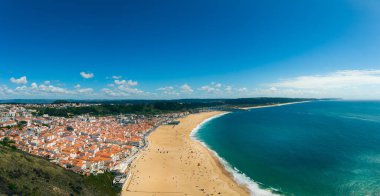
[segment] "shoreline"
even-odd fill
[[[223,173],[225,175],[232,180],[239,186],[246,190],[245,191],[251,195],[253,194],[252,190],[250,190],[249,185],[238,180],[234,174],[231,170],[233,170],[229,163],[218,155],[216,151],[212,150],[206,143],[196,137],[196,133],[201,129],[203,125],[215,119],[231,113],[232,112],[222,112],[221,110],[220,114],[217,114],[206,119],[205,119],[200,123],[193,129],[191,131],[189,135],[190,139],[196,142],[200,145],[206,149],[209,154],[213,159],[219,168]]]
[[[259,106],[255,106],[243,107],[239,107],[239,109],[245,110],[256,109],[260,108],[275,107],[287,105],[298,104],[303,103],[307,103],[312,101],[300,101],[298,102],[294,102],[284,103],[274,104]]]
[[[132,163],[131,169],[133,175],[128,186],[128,190],[122,190],[122,195],[150,195],[154,194],[159,195],[207,195],[250,195],[248,189],[237,183],[221,162],[212,153],[209,149],[191,137],[192,132],[201,126],[204,121],[208,121],[221,115],[227,114],[225,112],[216,111],[212,112],[206,112],[194,114],[179,119],[180,124],[175,126],[164,125],[157,128],[148,138],[150,144],[148,148],[141,152],[141,156]]]
[[[218,165],[223,172],[229,177],[233,180],[239,185],[244,187],[250,194],[251,195],[255,195],[266,196],[277,195],[270,190],[272,189],[266,189],[260,188],[259,184],[253,180],[245,174],[241,172],[237,169],[230,165],[230,163],[218,155],[218,153],[212,149],[203,141],[195,136],[197,132],[201,129],[203,125],[212,120],[228,114],[232,112],[223,112],[223,113],[216,115],[204,120],[204,121],[200,123],[197,127],[192,130],[190,134],[190,138],[197,142],[205,148],[215,160],[219,165]],[[275,191],[277,190],[272,190]]]
[[[196,149],[204,157],[208,157],[206,159],[196,160],[187,160],[193,164],[198,164],[198,167],[206,162],[212,169],[214,175],[218,176],[218,179],[214,179],[222,182],[207,185],[214,188],[217,184],[226,193],[230,195],[277,195],[274,190],[261,188],[259,184],[232,166],[222,158],[204,142],[195,136],[197,132],[201,129],[204,124],[214,119],[230,113],[226,111],[212,111],[193,114],[179,119],[180,125],[173,126],[167,125],[161,125],[146,138],[150,145],[140,152],[140,156],[132,162],[131,173],[138,174],[135,178],[135,180],[131,178],[128,186],[128,190],[123,189],[121,195],[132,195],[161,194],[169,194],[173,195],[180,194],[201,194],[193,187],[189,187],[186,183],[179,188],[177,180],[175,188],[171,185],[166,184],[161,180],[165,180],[165,176],[158,177],[154,182],[147,183],[157,172],[157,170],[150,172],[145,171],[144,167],[149,170],[150,164],[158,164],[168,165],[168,159],[160,155],[157,158],[157,153],[153,152],[153,148],[158,147],[158,151],[161,155],[160,148],[164,149],[172,147],[166,140],[171,140],[175,137],[181,136],[182,141],[176,150],[182,151],[185,146],[192,154]],[[310,101],[294,102],[268,105],[262,106],[242,107],[238,109],[246,110],[269,107],[274,107],[286,105],[310,102]],[[181,181],[186,181],[190,174],[194,175],[194,168],[191,171],[183,172]],[[154,158],[159,162],[141,163],[148,159],[152,160]],[[180,166],[183,171],[188,168],[187,163]],[[199,183],[200,179],[193,184],[201,184],[206,185],[203,183]],[[151,186],[151,183],[155,183],[160,186]],[[153,146],[151,145],[156,142],[161,144]],[[169,171],[165,170],[160,174],[165,174]],[[171,159],[173,163],[170,165],[176,165],[176,162]],[[141,182],[136,180],[137,179],[145,179]],[[187,125],[182,126],[183,122]],[[172,135],[175,130],[175,136]],[[137,169],[141,166],[141,170]],[[204,176],[202,173],[198,175]],[[169,130],[171,133],[167,134]],[[183,154],[181,154],[181,159]],[[176,175],[175,173],[171,175]],[[200,190],[205,190],[201,188]]]

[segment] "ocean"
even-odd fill
[[[234,176],[236,180],[249,186],[250,190],[256,195],[270,195],[271,193],[283,195],[380,195],[380,102],[376,101],[317,101],[313,102],[254,109],[229,113],[207,121],[197,128],[193,136],[217,154],[225,166]]]

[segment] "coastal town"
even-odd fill
[[[67,118],[36,114],[35,107],[47,107],[39,105],[5,104],[0,106],[0,141],[5,140],[11,141],[16,148],[34,155],[42,157],[67,169],[84,175],[97,174],[107,172],[115,172],[122,175],[115,178],[117,184],[128,172],[128,168],[131,162],[141,150],[148,145],[146,138],[149,133],[162,124],[176,124],[175,119],[188,115],[188,112],[181,112],[152,115],[125,114],[104,116],[100,116],[80,115]],[[49,105],[49,107],[68,107],[69,105],[61,104],[59,105]]]
[[[1,170],[8,179],[16,179],[21,173],[26,176],[35,175],[30,178],[23,180],[18,180],[17,183],[32,182],[26,186],[32,186],[36,182],[49,185],[58,181],[64,184],[66,193],[79,193],[86,190],[77,187],[88,187],[91,183],[92,190],[96,192],[101,188],[106,193],[101,195],[134,195],[164,193],[177,193],[191,195],[249,195],[251,191],[244,183],[235,180],[233,171],[224,163],[222,159],[197,138],[196,134],[203,124],[209,120],[233,112],[244,113],[253,108],[281,106],[292,103],[301,103],[307,100],[300,100],[256,98],[254,99],[234,100],[235,105],[223,102],[208,102],[162,101],[129,103],[117,101],[70,102],[62,100],[57,100],[51,103],[0,103],[0,154],[4,159],[5,168],[14,168]],[[41,168],[37,168],[30,160],[41,161]],[[43,176],[40,172],[46,170]],[[57,177],[56,173],[63,174]]]

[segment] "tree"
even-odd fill
[[[27,125],[28,124],[27,121],[21,121],[17,124],[22,127],[23,127]]]
[[[71,126],[67,126],[66,129],[68,131],[74,131],[74,128]]]
[[[3,137],[2,144],[6,146],[9,144],[10,140],[8,137],[5,137],[4,139]]]
[[[1,144],[5,146],[14,147],[14,146],[10,144],[14,144],[15,142],[11,140],[7,137],[4,137],[2,141],[0,143]]]

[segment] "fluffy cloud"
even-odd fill
[[[72,92],[64,88],[59,87],[51,85],[47,85],[43,84],[39,85],[37,83],[33,82],[29,87],[25,85],[16,87],[14,91],[20,94],[41,95],[39,94],[44,93],[63,94],[71,94]]]
[[[237,89],[238,92],[243,93],[248,92],[248,89],[244,87],[242,88]]]
[[[33,89],[37,89],[38,87],[37,83],[33,82],[31,85],[32,90]]]
[[[224,90],[226,93],[231,93],[233,89],[232,86],[226,86]]]
[[[114,83],[118,85],[123,85],[127,84],[127,81],[125,80],[114,80]]]
[[[80,88],[76,90],[78,93],[83,94],[89,94],[93,92],[93,89],[91,88]]]
[[[223,86],[221,85],[223,84],[219,83],[212,82],[211,85],[216,86],[214,87],[219,88]]]
[[[306,89],[336,89],[357,87],[371,85],[380,85],[380,70],[345,70],[343,71],[339,71],[332,73],[324,75],[298,76],[298,77],[289,79],[281,82],[269,84],[272,86],[278,88],[283,88]]]
[[[276,87],[273,87],[269,88],[269,90],[274,92],[278,90]]]
[[[181,93],[186,94],[191,94],[194,90],[187,84],[183,84],[183,85],[175,87],[171,86],[159,87],[161,88],[155,89],[162,92],[162,94],[167,95],[172,95],[179,96]]]
[[[120,94],[115,92],[112,90],[108,88],[103,88],[102,91],[103,92],[107,95],[110,96],[114,97],[118,96],[122,96]]]
[[[124,80],[114,80],[114,83],[117,85],[124,85],[133,86],[137,86],[138,84],[138,82],[137,81],[129,80],[128,81]]]
[[[231,85],[227,85],[220,83],[213,82],[211,83],[203,86],[197,89],[206,93],[207,93],[206,97],[227,97],[231,98],[240,97],[246,97],[250,95],[251,95],[251,91],[244,87],[237,88],[239,87],[234,87]]]
[[[136,81],[128,80],[128,83],[126,83],[130,86],[134,86],[138,85],[138,82]]]
[[[10,81],[15,84],[25,84],[29,81],[27,81],[27,77],[25,76],[23,76],[19,78],[18,79],[13,77],[10,78]]]
[[[7,95],[11,95],[15,93],[14,90],[11,89],[4,85],[0,86],[0,95],[7,96]]]
[[[120,76],[113,76],[114,80],[114,84],[108,84],[107,86],[111,88],[104,88],[101,90],[105,95],[115,97],[138,95],[138,96],[142,95],[146,95],[150,93],[148,93],[143,91],[137,88],[133,87],[138,85],[138,83],[137,81],[129,80],[120,80],[118,79],[122,77]]]
[[[23,91],[27,89],[28,87],[24,85],[25,86],[20,86],[15,88],[15,91]]]
[[[38,86],[38,90],[43,91],[41,92],[52,93],[64,94],[68,94],[73,93],[68,90],[64,88],[58,87],[57,86],[41,84],[41,85]]]
[[[221,90],[217,88],[212,86],[206,85],[201,87],[200,86],[199,90],[205,91],[209,93],[214,93],[212,94],[216,93],[219,93],[220,91]]]
[[[223,85],[221,83],[217,83],[213,82],[209,85],[205,85],[199,88],[198,90],[204,91],[211,94],[217,94],[223,92],[221,88],[222,88]]]
[[[106,94],[104,95],[115,97],[131,96],[134,95],[143,95],[150,94],[136,88],[124,87],[120,87],[118,88],[111,89],[107,88],[103,88],[101,91]]]
[[[157,89],[157,90],[162,92],[163,94],[168,95],[174,95],[178,96],[180,94],[173,89],[175,88],[171,86],[167,86],[165,87],[161,87]]]
[[[290,78],[283,81],[267,84],[268,89],[256,89],[256,93],[267,96],[282,96],[305,97],[335,97],[346,98],[365,99],[372,98],[376,99],[380,98],[380,70],[345,70],[341,71],[338,71],[322,75],[313,75],[299,76],[294,78]]]
[[[156,90],[163,91],[171,91],[175,88],[171,86],[167,86],[165,87],[161,87]]]
[[[145,93],[143,91],[136,88],[132,88],[128,86],[124,86],[122,85],[118,87],[119,90],[125,92],[129,94],[141,94]]]
[[[94,74],[92,73],[80,72],[80,74],[83,78],[88,79],[95,77],[94,76]]]
[[[10,89],[6,86],[1,86],[0,89],[0,95],[4,95],[7,96],[11,95],[16,96],[24,96],[26,95],[32,97],[41,97],[55,95],[60,96],[64,95],[68,95],[72,96],[74,95],[89,94],[93,92],[93,88],[80,88],[80,86],[76,85],[76,88],[73,90],[57,86],[55,86],[49,83],[45,82],[44,83],[39,85],[35,82],[34,82],[29,86],[26,85],[18,86],[12,90],[13,89]]]
[[[191,94],[194,90],[187,84],[183,84],[180,88],[180,91],[183,93],[187,94]]]

